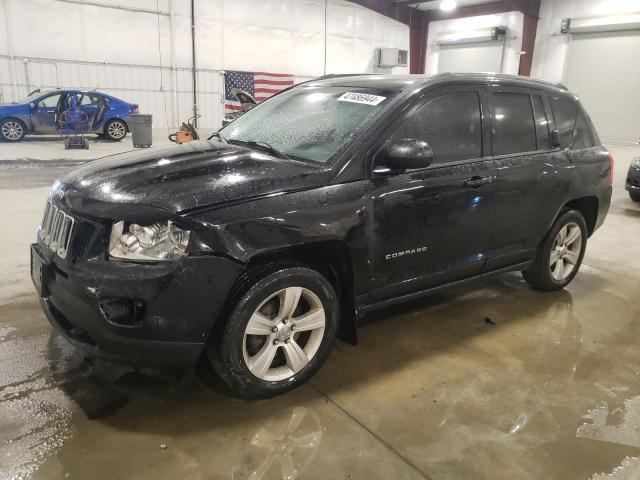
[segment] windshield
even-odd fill
[[[344,146],[381,112],[389,102],[394,92],[353,87],[322,87],[302,86],[283,92],[245,113],[219,132],[223,139],[230,143],[249,144],[253,147],[268,146],[272,153],[277,152],[282,156],[322,163],[328,162],[340,148]]]
[[[45,91],[43,92],[39,90],[36,90],[29,95],[20,102],[21,103],[28,103],[50,92]]]

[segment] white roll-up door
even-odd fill
[[[440,49],[438,55],[438,73],[449,72],[501,72],[502,68],[504,41],[488,41],[475,43],[448,45],[440,45]]]
[[[566,67],[566,84],[571,91],[577,94],[591,117],[603,142],[630,143],[637,143],[640,137],[640,30],[627,31],[572,34],[570,42]]]

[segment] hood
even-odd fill
[[[125,219],[137,214],[147,214],[186,213],[192,210],[288,191],[312,188],[326,184],[331,172],[329,168],[297,161],[277,158],[248,148],[211,141],[201,140],[187,143],[166,149],[146,151],[133,151],[102,158],[74,169],[57,180],[51,193],[57,201],[66,204],[70,209],[96,217]]]

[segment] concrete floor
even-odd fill
[[[358,348],[338,342],[327,363],[310,384],[280,398],[252,403],[228,396],[219,382],[202,371],[141,371],[90,360],[54,334],[41,313],[28,276],[28,248],[41,215],[49,183],[61,168],[0,169],[0,224],[4,225],[0,268],[0,479],[281,479],[304,478],[341,479],[640,479],[640,282],[640,206],[631,202],[622,187],[626,170],[637,148],[612,146],[616,161],[614,199],[606,224],[590,240],[581,272],[567,290],[544,295],[529,289],[518,274],[509,274],[435,294],[426,299],[368,316],[361,330]]]

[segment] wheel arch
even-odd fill
[[[229,297],[231,303],[242,293],[252,285],[256,277],[262,277],[283,266],[306,266],[319,272],[331,283],[338,297],[341,312],[338,337],[348,343],[353,344],[357,343],[357,318],[356,320],[352,256],[348,246],[340,240],[325,240],[303,244],[285,247],[257,254],[249,259],[245,268],[245,272],[238,280]],[[222,310],[228,312],[228,307]]]
[[[130,130],[128,124],[128,122],[123,118],[119,116],[114,116],[107,119],[104,124],[104,128],[111,122],[115,120],[118,120],[124,123],[126,130],[129,134]]]
[[[598,214],[599,202],[597,196],[586,196],[570,200],[565,203],[556,217],[556,219],[566,210],[573,209],[579,211],[583,216],[587,225],[588,235],[590,238],[595,229]]]

